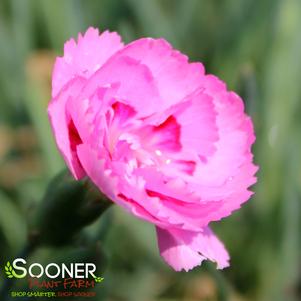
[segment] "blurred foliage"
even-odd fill
[[[107,258],[107,268],[103,275],[106,279],[97,287],[99,300],[124,301],[173,301],[218,300],[245,301],[249,300],[286,301],[301,300],[301,243],[300,239],[301,151],[301,31],[301,0],[101,0],[95,1],[73,0],[0,0],[0,203],[0,260],[1,264],[17,255],[27,240],[26,231],[50,178],[64,167],[51,134],[46,112],[47,103],[50,97],[51,71],[55,56],[62,53],[63,45],[67,39],[90,26],[118,31],[126,42],[143,36],[164,37],[194,61],[198,60],[204,63],[208,72],[219,76],[244,98],[247,111],[253,118],[258,139],[254,148],[256,162],[260,167],[258,182],[254,187],[255,195],[241,210],[213,227],[225,243],[231,255],[231,267],[223,271],[216,271],[213,264],[207,263],[189,273],[175,273],[164,264],[158,254],[154,230],[152,226],[129,216],[117,207],[110,208],[101,219],[83,230],[80,236],[67,246],[56,248],[50,246],[39,249],[30,256],[30,260],[44,262],[54,261],[67,262],[72,258],[80,260],[94,260],[103,267],[104,252]]]

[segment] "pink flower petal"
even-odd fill
[[[126,174],[123,170],[125,164],[118,163],[118,167],[114,166],[106,166],[106,160],[100,158],[95,150],[86,144],[82,144],[77,147],[78,157],[84,169],[87,170],[87,175],[101,191],[103,193],[113,201],[138,217],[153,223],[163,226],[166,225],[156,218],[156,214],[151,214],[156,212],[156,206],[151,206],[151,202],[149,208],[143,206],[135,200],[132,197],[138,198],[144,194],[145,196],[141,197],[141,204],[147,199],[147,195],[143,190],[139,190],[139,185],[132,187],[125,182],[121,183],[118,183],[118,178],[122,173],[124,177]],[[122,185],[123,187],[118,187],[118,185]],[[124,194],[121,193],[122,190]]]
[[[194,151],[202,158],[206,158],[214,153],[215,149],[215,143],[218,139],[218,130],[216,126],[216,113],[212,97],[208,96],[203,91],[199,91],[188,97],[189,106],[184,109],[177,112],[174,115],[181,126],[181,144],[186,148]]]
[[[72,39],[66,42],[64,49],[64,56],[57,58],[54,68],[52,82],[52,96],[55,97],[64,85],[75,76],[80,76],[88,78],[97,70],[117,51],[123,47],[121,40],[118,34],[114,32],[112,33],[106,31],[99,35],[98,29],[90,27],[84,35],[79,34],[77,43]]]
[[[165,109],[181,100],[201,86],[204,75],[204,66],[200,63],[189,63],[187,56],[172,48],[170,44],[163,39],[158,39],[145,38],[134,41],[123,48],[119,54],[129,56],[147,66],[150,70],[154,78],[163,101],[161,105],[161,110]]]
[[[81,165],[77,157],[75,149],[76,143],[78,142],[78,137],[76,135],[76,130],[73,123],[70,118],[67,112],[66,104],[68,100],[74,98],[79,92],[82,88],[85,82],[84,78],[77,77],[68,83],[64,88],[50,103],[48,107],[48,113],[52,127],[56,140],[57,145],[65,160],[69,168],[76,179],[80,179],[86,174]],[[76,142],[73,139],[77,140]]]
[[[78,157],[83,167],[87,172],[88,175],[95,184],[101,191],[103,193],[109,198],[114,201],[116,201],[116,191],[117,179],[115,179],[110,176],[110,172],[105,165],[105,161],[98,158],[97,152],[90,147],[86,144],[82,144],[77,147],[77,151]]]
[[[124,103],[132,107],[137,113],[137,118],[147,116],[158,111],[162,104],[159,96],[158,91],[151,73],[148,67],[142,64],[138,61],[132,58],[125,56],[115,55],[104,65],[89,79],[88,83],[83,90],[80,96],[81,99],[89,98],[95,91],[95,87],[109,87],[115,84],[116,90],[114,97],[118,102]]]
[[[229,256],[223,245],[210,229],[208,227],[203,229],[203,232],[192,232],[175,229],[163,229],[156,227],[157,231],[158,243],[161,255],[164,259],[174,270],[179,271],[183,269],[187,271],[202,263],[203,259],[208,259],[217,263],[217,268],[222,269],[229,266]]]

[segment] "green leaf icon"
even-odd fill
[[[99,283],[103,281],[105,279],[102,277],[96,277],[95,275],[94,279],[96,283]]]
[[[8,278],[14,278],[13,272],[14,272],[12,267],[9,261],[6,263],[5,270],[5,272]]]

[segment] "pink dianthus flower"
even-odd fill
[[[142,38],[126,45],[122,43],[117,33],[103,32],[100,36],[97,29],[89,28],[83,36],[79,34],[77,43],[72,39],[65,44],[63,57],[58,57],[55,64],[52,81],[52,97],[48,111],[57,144],[70,170],[76,179],[88,176],[104,194],[136,216],[155,225],[160,252],[165,261],[176,270],[188,270],[198,265],[206,259],[216,262],[219,269],[229,266],[229,256],[223,245],[209,228],[209,223],[228,216],[250,198],[252,193],[247,189],[257,181],[254,175],[257,169],[252,162],[251,146],[255,139],[251,118],[244,113],[244,104],[237,94],[228,91],[225,84],[215,76],[206,74],[202,63],[189,63],[187,57],[173,48],[163,39]]]

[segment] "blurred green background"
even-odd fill
[[[175,273],[163,263],[158,254],[154,230],[152,226],[129,216],[117,207],[110,208],[100,220],[82,231],[78,239],[63,247],[41,247],[30,256],[30,260],[44,262],[79,260],[96,261],[101,269],[106,265],[105,279],[97,288],[98,300],[121,301],[177,301],[213,300],[254,301],[258,300],[279,301],[301,300],[301,245],[300,236],[301,155],[301,0],[100,0],[96,1],[72,0],[0,0],[0,266],[15,257],[22,249],[28,238],[31,222],[49,181],[64,165],[56,148],[50,130],[46,112],[47,103],[50,98],[51,72],[55,56],[62,54],[64,41],[91,26],[118,31],[126,43],[142,36],[164,37],[193,60],[203,61],[208,72],[219,76],[245,100],[246,110],[252,117],[255,125],[257,140],[254,148],[256,164],[260,166],[257,183],[254,187],[255,195],[242,209],[213,227],[227,247],[231,255],[231,267],[223,271],[216,271],[214,264],[207,263],[188,273]]]

